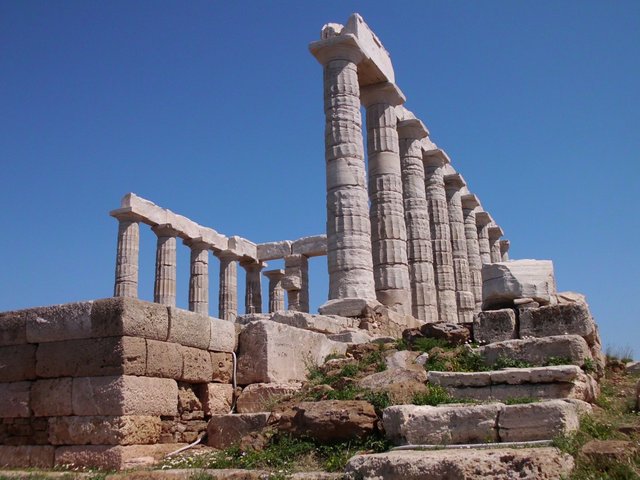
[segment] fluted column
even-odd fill
[[[461,197],[461,189],[466,186],[461,176],[458,173],[445,176],[445,186],[447,198],[452,250],[453,264],[456,288],[456,298],[459,322],[464,323],[473,321],[473,316],[475,308],[475,298],[471,290],[471,283],[468,260],[467,244],[466,239]]]
[[[510,241],[506,239],[504,239],[499,242],[500,246],[501,256],[501,261],[504,262],[509,261],[509,257]]]
[[[176,306],[176,236],[180,233],[170,225],[157,225],[151,229],[157,236],[154,291],[154,302],[169,306]]]
[[[238,312],[237,271],[237,263],[238,257],[234,254],[228,251],[224,251],[216,254],[220,261],[219,288],[219,318],[221,319],[233,321],[237,318]]]
[[[245,300],[245,314],[258,313],[262,313],[262,303],[261,280],[261,271],[264,267],[264,264],[252,261],[250,262],[241,262],[241,266],[245,269],[246,275]]]
[[[190,269],[189,292],[189,310],[198,313],[205,315],[209,315],[209,245],[200,239],[195,239],[191,240],[185,240],[183,243],[190,248]]]
[[[374,277],[377,300],[401,313],[411,314],[411,292],[406,247],[406,228],[405,224],[396,112],[394,107],[404,103],[404,96],[394,84],[382,83],[366,87],[361,90],[361,100],[366,109],[368,168],[368,185],[370,205],[371,237]]]
[[[477,229],[480,254],[482,264],[492,263],[491,256],[491,250],[489,242],[489,232],[488,234],[489,225],[493,222],[491,217],[486,211],[478,211],[476,214]]]
[[[344,35],[315,42],[310,47],[313,54],[324,67],[325,144],[327,203],[327,252],[329,279],[329,299],[359,298],[376,299],[371,251],[371,231],[368,208],[368,198],[365,180],[365,167],[362,135],[357,64],[363,60],[364,56],[353,35]]]
[[[435,280],[438,298],[439,320],[452,323],[458,322],[451,240],[448,211],[443,172],[445,163],[448,163],[448,159],[442,150],[438,149],[424,152],[425,180],[426,195],[431,223],[431,233],[434,261]]]
[[[425,176],[422,158],[422,144],[421,139],[426,137],[428,133],[426,128],[420,120],[412,119],[398,122],[398,127],[405,220],[407,235],[407,254],[412,303],[412,316],[426,322],[438,322],[437,298],[434,273],[429,214],[425,189]]]
[[[123,297],[138,298],[138,276],[139,254],[139,224],[136,217],[128,213],[113,214],[119,220],[118,231],[114,289],[114,297]]]
[[[491,262],[493,263],[502,262],[502,257],[499,239],[503,235],[503,231],[499,226],[495,225],[491,225],[488,229]]]
[[[276,269],[263,272],[263,275],[269,279],[269,313],[285,310],[285,297],[284,295],[285,291],[282,285],[282,280],[285,274],[285,271],[281,269]]]
[[[482,277],[481,273],[482,265],[480,254],[476,216],[476,209],[480,205],[476,196],[472,194],[467,194],[462,196],[462,209],[464,221],[465,235],[467,246],[467,254],[471,284],[471,290],[474,296],[475,310],[476,312],[481,310],[482,298]]]
[[[284,256],[285,266],[285,275],[282,280],[282,286],[287,291],[288,303],[288,309],[296,311],[309,312],[309,298],[308,275],[308,257],[298,254]]]

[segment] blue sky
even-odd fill
[[[448,152],[454,165],[506,232],[513,258],[553,259],[559,288],[586,293],[607,345],[640,353],[640,257],[637,250],[640,228],[637,212],[640,138],[640,2],[546,1],[357,2],[341,1],[206,2],[150,1],[1,1],[0,6],[0,140],[2,223],[0,285],[0,311],[111,296],[117,224],[106,212],[118,207],[121,196],[131,191],[228,235],[238,234],[257,242],[296,238],[325,231],[322,84],[322,69],[306,48],[327,21],[344,23],[352,12],[360,12],[391,53],[398,84],[407,97],[406,105],[428,125],[433,140]],[[152,299],[154,235],[142,227],[140,297]],[[312,307],[324,302],[327,290],[324,260],[312,260]],[[187,305],[188,249],[180,245],[178,256],[179,306]],[[211,259],[212,312],[217,312],[217,261]]]

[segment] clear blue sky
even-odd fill
[[[640,356],[639,220],[637,210],[640,175],[640,1],[497,1],[415,2],[282,1],[264,2],[162,1],[0,1],[0,6],[0,87],[1,235],[0,310],[105,297],[112,293],[117,224],[106,212],[118,207],[121,196],[129,190],[228,235],[238,234],[259,242],[323,233],[325,223],[322,84],[321,67],[306,49],[327,22],[344,22],[353,11],[360,12],[391,53],[398,84],[407,96],[407,106],[426,123],[435,142],[443,148],[511,240],[511,257],[553,259],[560,289],[586,293],[607,345],[632,348]],[[141,250],[141,298],[151,299],[155,236],[143,227]],[[326,299],[325,261],[312,261],[312,303],[315,308]],[[179,306],[187,304],[188,250],[179,247]],[[212,281],[212,313],[217,311],[217,280]],[[211,276],[217,278],[217,261],[211,260]]]

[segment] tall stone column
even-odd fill
[[[489,226],[493,221],[490,215],[484,211],[477,211],[476,217],[479,247],[482,264],[492,263],[491,258],[491,250],[489,242],[489,234],[488,232]]]
[[[468,260],[467,246],[461,196],[461,189],[467,185],[458,173],[445,176],[445,186],[447,198],[452,250],[453,264],[456,288],[456,297],[459,322],[463,323],[472,322],[475,308],[475,298],[471,290],[471,281]]]
[[[482,298],[482,274],[481,276],[482,262],[480,253],[476,215],[476,210],[480,205],[476,196],[472,194],[467,194],[462,196],[462,209],[464,221],[465,235],[467,246],[467,254],[471,284],[471,290],[474,296],[475,310],[476,312],[481,310]]]
[[[183,243],[190,248],[190,269],[189,292],[189,310],[204,315],[209,315],[209,245],[200,239],[186,240]]]
[[[435,280],[438,298],[439,321],[457,323],[458,321],[452,251],[448,209],[444,181],[444,165],[449,162],[445,153],[439,149],[424,152],[425,180],[426,195],[431,223],[431,234],[434,263]]]
[[[288,309],[296,311],[309,312],[308,264],[308,257],[298,254],[284,256],[285,266],[285,275],[282,281],[283,288],[287,291],[288,303]]]
[[[361,100],[366,109],[368,166],[368,185],[370,205],[371,236],[374,279],[377,299],[383,304],[401,313],[411,314],[411,291],[406,246],[407,239],[403,201],[403,189],[400,162],[396,112],[394,107],[402,104],[405,99],[398,87],[391,83],[379,83],[361,89]]]
[[[282,285],[282,280],[285,275],[285,271],[281,269],[276,269],[263,272],[263,275],[269,279],[269,313],[285,310],[285,291]]]
[[[509,261],[509,257],[510,241],[506,239],[500,240],[501,261],[504,262]]]
[[[325,146],[327,202],[327,250],[329,281],[329,300],[351,298],[376,299],[371,251],[371,231],[368,208],[368,198],[365,180],[365,167],[362,135],[357,64],[365,58],[354,36],[345,35],[326,39],[312,44],[311,51],[324,68]]]
[[[415,318],[427,322],[438,322],[437,296],[434,273],[429,214],[425,188],[425,176],[422,156],[422,144],[421,139],[428,135],[428,131],[422,122],[416,119],[398,121],[398,127],[405,220],[407,236],[407,254],[412,303],[412,314]]]
[[[224,251],[216,254],[220,261],[219,288],[219,318],[224,320],[235,321],[237,317],[238,313],[237,270],[237,265],[238,257],[234,254],[228,251]]]
[[[154,290],[154,302],[169,306],[176,306],[176,238],[179,232],[170,225],[158,225],[152,228],[153,232],[157,235],[157,241]]]
[[[499,226],[495,225],[491,225],[488,229],[491,262],[493,263],[502,262],[502,257],[499,239],[503,236],[503,231]]]
[[[119,221],[115,272],[114,293],[114,297],[121,297],[138,298],[138,276],[139,254],[139,224],[137,218],[129,213],[113,214]]]
[[[264,264],[252,261],[250,262],[240,262],[241,266],[245,269],[246,275],[245,300],[245,314],[258,313],[262,313],[262,303],[261,280],[261,271],[264,267]]]

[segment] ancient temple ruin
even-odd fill
[[[509,241],[442,147],[435,146],[424,123],[404,106],[406,97],[397,85],[389,53],[359,15],[353,14],[345,25],[327,24],[309,49],[323,67],[327,217],[325,234],[259,244],[238,236],[227,236],[129,192],[111,214],[118,222],[114,296],[108,299],[0,313],[0,439],[0,465],[48,467],[65,464],[120,469],[155,459],[208,435],[208,445],[225,446],[230,440],[221,433],[240,416],[252,429],[265,425],[264,398],[300,391],[310,361],[321,365],[327,356],[345,354],[350,346],[369,342],[388,343],[429,324],[447,325],[482,344],[479,355],[494,356],[497,342],[520,342],[517,347],[500,346],[518,352],[563,352],[572,364],[552,375],[530,370],[520,379],[455,377],[429,371],[429,381],[484,398],[504,399],[517,394],[522,383],[542,398],[574,398],[591,402],[597,394],[597,383],[579,367],[602,360],[597,329],[582,297],[557,294],[551,261],[509,260]],[[153,303],[137,299],[141,225],[150,227],[157,237]],[[330,295],[317,314],[310,313],[308,258],[326,256]],[[180,240],[190,250],[189,311],[176,308],[176,252]],[[210,255],[219,259],[218,312],[210,312]],[[538,326],[551,313],[569,334],[555,342],[546,340],[563,334],[556,328]],[[246,271],[244,309],[238,308],[238,266]],[[284,269],[265,270],[267,261],[284,260]],[[263,292],[268,296],[268,312],[263,312]],[[366,155],[362,137],[366,127]],[[366,110],[364,126],[360,107]]]

